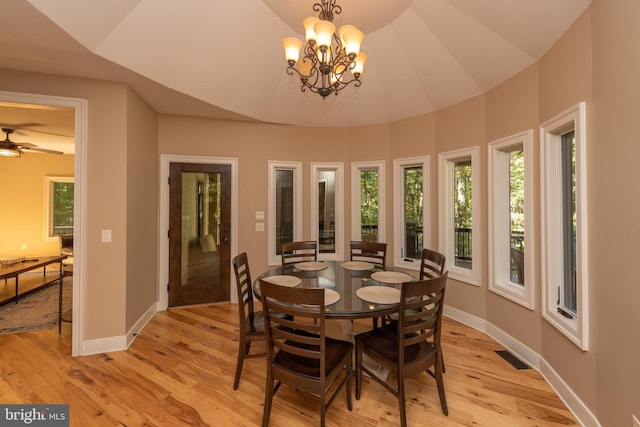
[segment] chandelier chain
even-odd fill
[[[313,9],[315,12],[319,12],[319,19],[332,22],[335,14],[340,14],[342,10],[341,6],[337,5],[336,2],[338,0],[322,0],[321,3],[316,3],[313,5]]]

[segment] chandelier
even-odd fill
[[[333,92],[336,96],[339,91],[353,83],[358,88],[361,84],[360,78],[367,55],[360,51],[360,46],[365,34],[352,25],[342,25],[337,32],[333,20],[334,14],[341,14],[342,8],[333,0],[323,0],[313,5],[313,10],[320,13],[318,17],[308,17],[303,20],[306,42],[303,49],[301,40],[295,37],[287,37],[282,40],[288,65],[286,72],[290,75],[298,74],[301,82],[301,91],[309,90],[320,95],[325,98]],[[302,59],[299,58],[302,47]]]

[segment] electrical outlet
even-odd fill
[[[21,246],[21,250],[24,251],[27,249],[27,246],[24,242]]]
[[[111,231],[110,229],[106,229],[101,231],[101,241],[104,242],[111,242],[112,236]]]
[[[640,421],[636,415],[633,415],[632,417],[633,423],[633,427],[640,427]]]

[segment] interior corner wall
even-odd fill
[[[127,104],[126,113],[127,117],[126,160],[126,202],[127,206],[126,213],[126,319],[125,326],[127,333],[158,300],[157,290],[158,274],[157,256],[158,252],[158,229],[159,213],[157,208],[159,204],[158,197],[159,158],[157,147],[158,131],[158,115],[139,95],[129,89],[127,93]]]
[[[87,126],[86,169],[84,173],[86,200],[82,200],[85,207],[84,288],[84,313],[82,342],[125,335],[126,261],[126,151],[124,143],[126,139],[126,86],[121,84],[13,70],[0,69],[0,90],[14,92],[78,98],[87,100]],[[101,233],[102,229],[112,229],[112,243],[101,243]]]

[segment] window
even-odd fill
[[[489,286],[490,290],[530,309],[534,308],[533,270],[530,266],[534,265],[532,205],[533,188],[531,147],[533,142],[533,131],[529,130],[497,141],[492,142],[488,145],[489,237]]]
[[[45,240],[54,240],[61,235],[73,235],[74,229],[74,177],[45,177],[46,193],[46,197],[45,234]]]
[[[440,248],[447,258],[449,277],[474,285],[479,286],[480,258],[479,213],[478,178],[478,147],[443,153],[439,154],[439,232]]]
[[[385,194],[384,190],[385,184],[384,162],[364,162],[352,163],[351,169],[352,173],[351,185],[352,191],[352,234],[351,241],[386,242],[385,235]]]
[[[312,163],[311,192],[312,207],[311,212],[311,220],[312,240],[318,240],[318,259],[343,259],[344,245],[344,218],[343,199],[344,167],[342,163]]]
[[[541,159],[542,181],[541,185],[542,265],[543,317],[583,350],[588,350],[588,281],[587,268],[588,262],[586,152],[586,141],[585,104],[581,103],[541,125]]]
[[[269,162],[268,197],[268,229],[269,265],[281,265],[281,246],[283,242],[300,240],[302,235],[302,200],[301,185],[302,179],[301,175],[302,165],[298,162]]]
[[[411,158],[394,160],[394,214],[394,230],[395,266],[417,270],[420,266],[424,244],[429,242],[428,233],[429,227],[428,214],[429,206],[425,206],[425,200],[429,200],[428,184],[429,170],[428,166],[429,158],[424,157]]]

